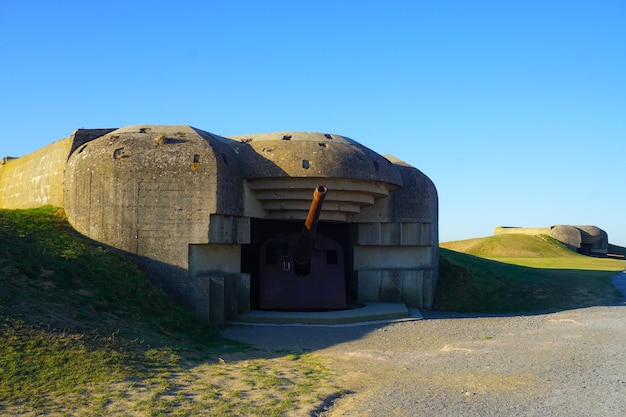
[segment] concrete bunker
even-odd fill
[[[508,227],[498,226],[494,231],[494,235],[503,234],[517,234],[538,235],[543,234],[548,235],[566,245],[569,249],[588,256],[605,257],[608,255],[608,248],[609,242],[607,232],[595,226],[589,225],[580,225],[576,226],[568,225],[555,225],[553,226],[540,228]]]
[[[328,133],[285,132],[224,137],[188,126],[140,125],[116,129],[78,130],[71,136],[24,157],[10,160],[0,167],[0,205],[5,208],[19,208],[50,204],[63,206],[73,227],[92,239],[135,256],[156,284],[216,324],[235,319],[239,313],[260,308],[277,308],[285,310],[339,308],[353,302],[404,302],[408,307],[431,308],[436,288],[438,259],[437,193],[434,184],[419,170],[391,156],[384,157],[347,137]],[[326,280],[338,294],[338,302],[309,304],[285,293],[281,296],[296,304],[271,305],[266,303],[265,287],[273,278],[278,287],[286,287],[276,277],[293,267],[282,263],[288,253],[307,218],[314,190],[322,184],[327,188],[312,248],[318,258],[313,266],[322,289]],[[48,187],[33,194],[29,175]]]

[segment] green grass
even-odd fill
[[[441,243],[441,247],[485,258],[526,258],[537,259],[550,257],[567,258],[582,257],[582,256],[568,249],[560,242],[546,235],[534,236],[519,234],[502,234],[488,237]]]
[[[81,395],[85,386],[122,381],[135,377],[148,378],[156,372],[175,365],[177,352],[224,345],[217,330],[175,304],[159,290],[130,262],[118,255],[81,237],[69,226],[61,211],[51,206],[28,210],[0,210],[0,404],[22,404],[26,407],[51,411],[63,406],[66,399],[76,406],[88,401],[89,396]]]
[[[152,344],[171,343],[173,335],[180,334],[182,343],[207,345],[214,340],[219,341],[217,328],[211,327],[176,304],[166,295],[154,286],[135,265],[118,254],[92,242],[76,233],[67,222],[62,211],[51,207],[27,210],[0,210],[0,268],[3,278],[0,284],[0,307],[10,305],[11,315],[33,325],[43,325],[54,328],[69,328],[86,333],[96,332],[104,335],[115,333],[128,338],[141,340]]]
[[[531,236],[510,234],[455,242],[442,243],[440,251],[440,272],[434,308],[438,310],[485,313],[515,313],[559,310],[584,306],[606,304],[616,301],[620,296],[611,283],[611,277],[626,267],[625,261],[589,257],[575,253],[559,242],[547,236]]]
[[[218,329],[179,306],[153,285],[130,260],[76,233],[67,222],[62,210],[52,207],[25,210],[0,210],[0,415],[51,415],[188,416],[209,414],[219,416],[246,415],[278,415],[286,408],[301,405],[302,401],[319,400],[318,393],[324,392],[327,373],[322,364],[306,358],[265,359],[248,346],[220,338]],[[259,371],[248,370],[245,360],[229,361],[227,365],[220,364],[217,357],[252,356],[258,363]],[[255,386],[227,388],[244,377],[252,380]],[[216,398],[197,396],[196,391],[209,386]],[[306,392],[308,375],[316,375],[316,384]],[[291,374],[290,379],[280,379],[278,368]],[[248,413],[243,407],[263,410],[263,414]],[[274,393],[265,399],[264,389]]]

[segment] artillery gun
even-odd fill
[[[319,184],[314,191],[311,205],[301,233],[267,239],[260,247],[259,270],[259,308],[267,310],[312,311],[346,309],[344,257],[342,247],[335,241],[317,233],[317,225],[327,191],[327,187]]]

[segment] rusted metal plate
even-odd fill
[[[345,288],[343,250],[337,242],[318,235],[314,241],[310,259],[310,268],[307,273],[296,274],[294,260],[296,243],[299,237],[296,235],[283,238],[270,239],[261,246],[259,275],[259,305],[261,309],[302,311],[342,309],[347,308]]]

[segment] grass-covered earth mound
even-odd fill
[[[192,416],[201,415],[224,416],[282,416],[288,410],[303,414],[336,392],[327,382],[328,370],[320,359],[310,354],[287,352],[269,355],[219,337],[219,330],[179,306],[153,285],[133,263],[119,254],[81,236],[72,229],[61,210],[52,206],[26,210],[0,210],[0,415],[145,416]]]
[[[574,252],[558,241],[548,236],[535,236],[509,234],[442,243],[440,250],[440,267],[437,293],[434,307],[438,310],[484,313],[519,313],[558,310],[585,306],[609,304],[618,300],[622,296],[611,283],[612,276],[626,268],[626,264],[623,260],[589,257]],[[611,244],[612,253],[619,253],[625,249]]]
[[[323,358],[311,352],[264,352],[220,338],[218,329],[180,307],[153,285],[131,260],[76,233],[68,223],[62,210],[51,206],[26,210],[0,210],[0,415],[106,416],[260,416],[309,415],[327,399],[336,396],[338,391]],[[624,261],[586,257],[572,252],[555,240],[545,237],[506,235],[442,244],[438,288],[434,307],[441,310],[492,313],[534,312],[610,303],[620,297],[610,283],[611,276],[625,267]],[[611,253],[626,253],[626,249],[611,245]]]

